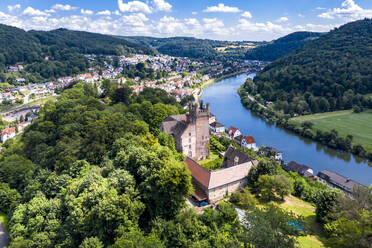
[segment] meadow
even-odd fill
[[[313,129],[318,129],[322,131],[330,131],[334,129],[338,132],[341,137],[345,137],[348,135],[353,135],[353,143],[362,145],[368,152],[372,152],[372,110],[367,111],[359,113],[354,113],[350,110],[343,111],[339,111],[316,114],[297,117],[290,119],[299,124],[306,121],[310,121],[314,124]]]

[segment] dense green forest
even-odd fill
[[[138,44],[150,47],[157,49],[160,53],[170,55],[170,56],[187,57],[199,59],[212,60],[221,59],[219,60],[234,59],[243,59],[247,49],[239,48],[248,42],[244,41],[240,42],[223,41],[204,39],[199,39],[191,37],[180,37],[162,38],[158,38],[138,36],[131,36],[127,37],[121,37],[129,41],[138,43]],[[232,49],[225,53],[219,52],[215,49],[219,47],[232,46],[232,44],[239,47],[235,49]],[[249,42],[258,45],[263,44],[263,42]]]
[[[112,36],[93,33],[60,29],[49,31],[25,31],[21,29],[0,24],[0,42],[5,45],[0,47],[0,74],[5,72],[8,66],[18,63],[25,63],[25,71],[32,74],[31,82],[39,78],[43,78],[47,79],[76,74],[86,71],[89,66],[88,59],[83,55],[87,54],[106,55],[125,55],[133,53],[148,54],[155,54],[156,50]],[[5,77],[2,75],[0,79]]]
[[[246,54],[246,59],[253,60],[269,61],[273,61],[290,53],[293,51],[302,47],[308,42],[318,38],[321,36],[321,33],[311,32],[296,32],[285,36],[273,41],[268,44],[259,46],[250,50]]]
[[[246,189],[233,195],[230,201],[234,205],[224,202],[218,204],[217,210],[210,208],[198,214],[193,210],[185,208],[187,199],[192,193],[191,175],[183,162],[184,156],[176,152],[173,137],[159,131],[159,123],[170,114],[184,113],[183,108],[163,90],[147,88],[137,95],[126,85],[119,86],[111,80],[105,80],[102,85],[103,95],[99,97],[97,87],[92,84],[78,84],[64,91],[55,102],[50,102],[41,108],[38,119],[33,122],[19,138],[5,142],[0,157],[0,211],[9,217],[10,248],[23,247],[113,247],[204,247],[297,247],[296,238],[304,233],[290,225],[289,222],[302,223],[302,218],[267,201],[283,201],[284,197],[291,193],[316,205],[319,221],[325,222],[330,238],[334,238],[331,247],[336,247],[340,241],[353,237],[353,245],[357,243],[363,248],[368,246],[371,235],[370,224],[366,221],[371,217],[369,196],[363,191],[364,206],[358,197],[350,201],[322,184],[306,180],[297,175],[285,173],[276,162],[267,158],[260,158],[260,164],[249,173],[248,178],[251,190]],[[226,138],[221,138],[213,141],[211,149],[226,149],[232,142]],[[234,206],[247,210],[248,226],[242,225]],[[335,212],[333,206],[338,207],[343,214],[354,214],[345,220]],[[342,229],[338,224],[355,225],[354,229]],[[344,206],[360,204],[352,213]],[[247,149],[238,148],[256,158],[256,153]],[[257,199],[266,205],[257,208]]]
[[[164,90],[147,88],[138,95],[134,94],[128,86],[119,87],[107,79],[103,85],[105,104],[98,95],[96,86],[89,84],[78,84],[62,93],[55,103],[50,102],[41,109],[39,117],[16,141],[12,140],[7,141],[0,156],[0,212],[8,214],[9,220],[10,247],[222,247],[241,247],[245,244],[254,244],[258,245],[277,244],[281,247],[295,247],[295,238],[300,233],[288,225],[288,220],[296,220],[297,217],[274,206],[270,206],[261,210],[255,209],[251,216],[256,216],[249,233],[243,228],[233,207],[226,203],[218,204],[218,211],[208,208],[202,215],[184,208],[192,190],[190,173],[183,162],[184,156],[176,152],[173,137],[159,131],[159,123],[170,114],[177,114],[184,111]],[[267,235],[279,235],[273,238],[255,240],[255,236],[266,223],[272,223],[272,228],[267,229]]]
[[[258,74],[251,85],[247,85],[246,89],[250,94],[258,95],[266,101],[274,102],[277,109],[290,114],[305,114],[346,109],[357,107],[357,111],[372,107],[371,99],[362,95],[372,93],[372,19],[366,19],[346,24],[310,42],[301,49],[297,50],[265,67],[263,71]]]

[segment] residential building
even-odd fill
[[[340,189],[345,192],[346,195],[351,196],[353,192],[354,188],[362,187],[366,187],[365,186],[359,183],[341,175],[335,172],[330,171],[326,170],[322,170],[317,174],[318,178],[318,181],[322,182],[327,184],[333,188],[337,188]]]
[[[189,114],[169,116],[162,122],[160,126],[160,130],[174,136],[176,150],[195,160],[198,160],[209,157],[209,113],[209,103],[204,107],[202,100],[199,105],[195,105],[189,104]]]
[[[211,113],[210,112],[209,120],[209,124],[211,124],[215,122],[216,122],[216,116]]]
[[[232,126],[231,125],[227,131],[228,136],[230,139],[234,139],[234,138],[239,136],[242,135],[242,134],[239,129],[236,128]]]
[[[3,129],[1,133],[1,142],[4,143],[9,139],[14,138],[16,136],[16,132],[15,127],[10,127]]]
[[[224,133],[226,129],[224,125],[219,122],[216,121],[210,124],[211,133],[212,132],[214,134],[219,134]]]
[[[314,174],[313,169],[305,165],[297,163],[293,161],[292,161],[287,164],[285,164],[282,166],[284,170],[289,171],[297,172],[300,176],[305,177],[313,178],[314,177],[313,172]]]
[[[259,150],[258,149],[256,145],[256,142],[253,136],[244,136],[241,141],[241,146],[246,148],[253,149],[255,151]]]
[[[208,170],[204,168],[192,159],[188,157],[185,160],[187,166],[191,173],[194,190],[193,196],[198,202],[207,201],[211,203],[221,200],[225,196],[230,194],[247,185],[247,175],[252,167],[258,164],[257,160],[248,159],[238,154],[237,156],[233,150],[230,157],[225,159],[229,161],[234,161],[232,166],[226,166],[225,168],[215,171]]]
[[[282,152],[281,152],[278,150],[272,147],[265,147],[260,151],[260,155],[262,156],[266,156],[270,158],[275,158],[275,160],[280,161],[278,160],[282,160]]]

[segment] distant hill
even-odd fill
[[[308,42],[318,38],[322,35],[322,33],[310,32],[296,32],[280,38],[269,43],[265,45],[259,46],[253,49],[249,50],[246,54],[246,59],[255,60],[269,61],[273,61],[288,54],[293,51],[304,46]]]
[[[50,31],[25,31],[21,29],[5,25],[0,24],[0,43],[5,44],[0,47],[0,73],[6,71],[7,66],[22,63],[26,64],[26,71],[31,73],[35,76],[26,80],[33,82],[39,80],[59,77],[79,73],[86,70],[89,66],[84,54],[109,55],[122,55],[134,53],[147,54],[154,54],[158,52],[151,48],[119,38],[108,35],[63,29],[59,29]],[[7,82],[12,83],[12,78],[6,78]],[[48,57],[47,61],[44,57]]]
[[[144,46],[148,46],[157,49],[160,53],[165,54],[172,56],[195,58],[200,59],[200,58],[205,59],[244,59],[245,53],[248,49],[244,47],[247,43],[258,44],[262,44],[262,42],[238,41],[225,41],[205,39],[199,39],[191,37],[181,37],[159,38],[139,36],[128,36],[126,37],[121,37],[127,40]],[[217,49],[223,47],[235,47],[228,49],[225,53],[217,51],[216,47]]]
[[[372,93],[372,19],[367,19],[349,23],[333,30],[308,43],[303,47],[284,57],[277,60],[265,68],[254,80],[257,93],[267,101],[277,102],[277,108],[282,109],[287,109],[287,112],[323,112],[341,109],[349,109],[356,105],[367,107],[371,105],[370,100],[360,96],[364,94]]]

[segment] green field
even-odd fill
[[[290,119],[295,122],[300,123],[306,121],[310,121],[314,124],[313,128],[318,129],[324,131],[330,131],[334,128],[338,132],[341,137],[345,137],[348,135],[353,135],[353,144],[360,144],[365,147],[366,151],[372,152],[372,110],[367,111],[360,113],[353,113],[351,110],[339,111],[317,114],[310,115],[297,117]]]

